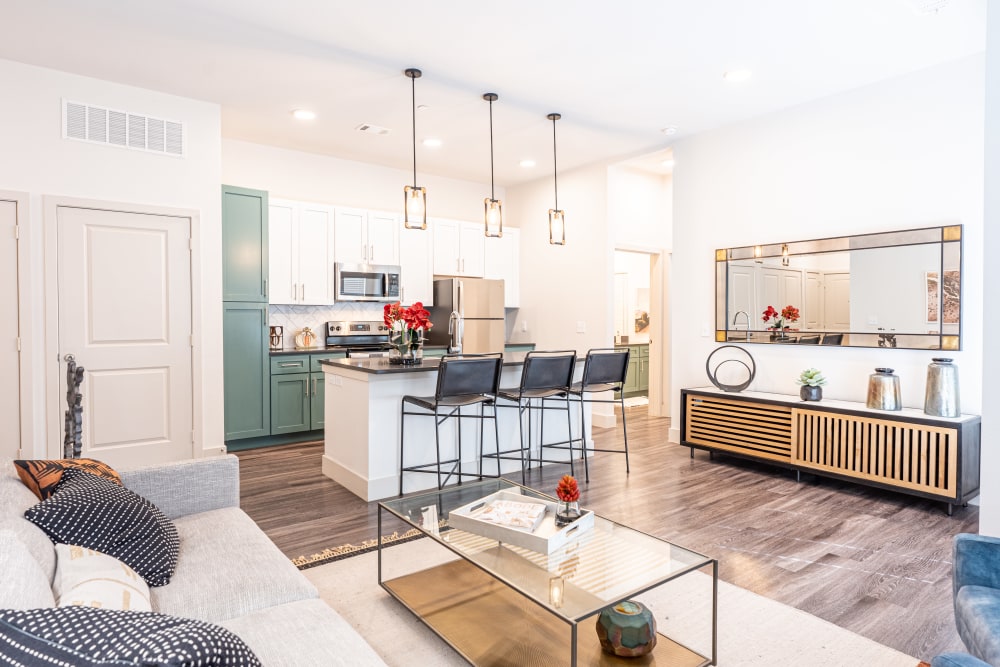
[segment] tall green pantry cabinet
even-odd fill
[[[224,384],[224,424],[226,441],[270,435],[270,381],[267,279],[268,273],[268,192],[223,185],[222,190],[222,232]]]

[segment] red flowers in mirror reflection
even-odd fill
[[[558,498],[564,502],[577,502],[580,497],[580,493],[577,482],[574,477],[565,474],[560,480],[557,486],[556,493]]]
[[[799,309],[789,304],[779,312],[774,307],[769,305],[763,312],[762,321],[766,323],[771,321],[767,328],[772,329],[780,329],[787,328],[789,323],[795,323],[800,317]]]
[[[392,331],[409,330],[429,330],[433,325],[429,318],[430,312],[426,310],[421,302],[416,302],[409,307],[403,308],[400,302],[384,305],[384,322]]]

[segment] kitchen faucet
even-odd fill
[[[745,311],[737,311],[734,316],[733,323],[734,329],[738,330],[736,328],[738,324],[737,321],[740,314],[744,315],[746,319],[746,324],[747,328],[746,333],[746,339],[749,340],[750,338],[750,321],[749,314]]]

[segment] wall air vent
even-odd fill
[[[379,135],[386,135],[392,131],[388,128],[387,128],[366,123],[364,123],[356,127],[356,130],[365,133]]]
[[[161,119],[130,112],[103,108],[63,99],[63,138],[91,142],[178,157],[185,157],[185,127],[183,123]]]

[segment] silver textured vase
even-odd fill
[[[900,393],[900,385],[898,376],[894,375],[892,368],[875,368],[876,372],[869,377],[868,391],[866,404],[868,408],[890,411],[897,411],[902,409]]]
[[[928,367],[924,407],[925,414],[942,417],[960,417],[958,370],[950,358],[933,358]]]

